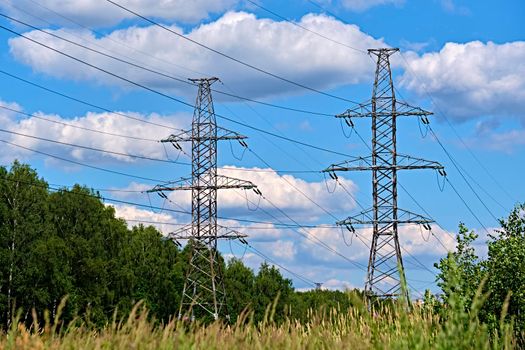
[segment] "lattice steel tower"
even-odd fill
[[[356,216],[350,217],[336,224],[344,226],[355,232],[355,225],[373,226],[373,232],[365,289],[366,295],[370,297],[390,298],[402,295],[401,281],[405,280],[404,268],[398,235],[398,226],[404,224],[419,224],[430,230],[431,219],[398,208],[397,175],[398,170],[435,169],[442,173],[444,168],[439,163],[398,154],[396,146],[396,124],[398,116],[412,116],[422,118],[424,123],[429,123],[427,118],[431,113],[396,100],[390,64],[390,56],[400,50],[395,48],[368,49],[369,54],[377,57],[374,87],[371,101],[364,103],[337,116],[344,119],[353,128],[353,118],[372,118],[372,156],[355,158],[329,167],[324,171],[336,176],[334,172],[345,171],[359,171],[368,170],[372,171],[373,207]],[[408,289],[405,289],[404,297],[409,300]]]
[[[253,189],[258,192],[256,186],[251,182],[223,176],[217,174],[217,142],[221,140],[237,140],[244,146],[248,145],[243,141],[246,137],[229,130],[217,126],[211,91],[211,86],[219,78],[189,79],[198,85],[198,92],[192,124],[192,130],[169,136],[160,142],[171,143],[175,148],[182,150],[180,142],[191,142],[192,148],[192,176],[167,184],[157,186],[149,192],[157,192],[163,197],[167,197],[163,192],[185,190],[191,191],[192,203],[192,224],[172,233],[169,236],[176,241],[181,240],[189,240],[190,248],[190,260],[185,280],[179,313],[179,317],[189,314],[192,318],[210,315],[215,319],[223,316],[228,317],[225,307],[225,290],[217,246],[218,240],[223,239],[231,240],[236,239],[244,239],[245,235],[221,226],[217,222],[217,190],[224,189]]]

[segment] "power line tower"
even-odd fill
[[[148,192],[157,192],[162,197],[168,198],[164,192],[171,191],[191,191],[192,200],[191,205],[192,223],[170,234],[170,238],[176,241],[183,240],[188,240],[190,245],[190,259],[183,290],[179,312],[179,318],[189,314],[192,318],[210,315],[215,319],[223,316],[228,317],[225,307],[226,294],[217,247],[218,239],[230,240],[239,239],[244,242],[245,235],[217,224],[217,190],[226,189],[252,189],[260,193],[254,184],[248,181],[217,175],[217,142],[224,140],[237,140],[246,148],[245,137],[232,131],[217,126],[211,91],[211,85],[219,79],[217,78],[189,79],[198,85],[198,90],[191,130],[170,136],[160,142],[171,143],[176,149],[183,150],[179,143],[186,142],[191,142],[192,150],[192,176],[167,184],[159,185]]]
[[[372,117],[372,156],[354,158],[339,164],[332,165],[325,170],[335,178],[338,171],[372,171],[373,207],[356,216],[352,216],[336,224],[345,226],[355,233],[354,225],[373,226],[373,236],[370,252],[365,289],[367,297],[390,298],[402,296],[409,300],[408,289],[403,290],[402,285],[405,278],[402,256],[398,236],[398,226],[404,224],[419,224],[430,230],[432,220],[405,210],[398,208],[397,175],[398,170],[436,169],[443,174],[443,166],[435,162],[403,155],[397,153],[396,124],[398,116],[411,116],[421,118],[424,123],[428,123],[428,117],[432,113],[396,100],[390,64],[390,56],[400,50],[395,48],[368,49],[369,54],[377,57],[377,62],[372,99],[368,102],[337,116],[344,119],[349,126],[353,127],[352,119]]]

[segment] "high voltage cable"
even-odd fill
[[[105,73],[111,76],[124,81],[158,95],[182,104],[193,109],[196,107],[189,103],[139,83],[94,65],[47,45],[8,28],[4,26],[0,25],[0,28],[30,41],[78,62]],[[286,141],[296,143],[306,147],[334,154],[350,157],[349,155],[310,144],[290,138],[286,137],[258,128],[252,126],[221,115],[216,113],[217,118],[223,119],[250,129],[255,130]],[[51,90],[46,88],[47,91]]]
[[[334,43],[345,47],[358,52],[366,54],[368,53],[365,51],[333,39],[327,36],[312,30],[300,24],[290,20],[283,16],[251,0],[246,0],[246,1],[259,8],[285,21],[304,30],[320,37]]]
[[[107,135],[115,137],[118,137],[135,140],[142,141],[158,142],[158,140],[143,138],[134,136],[118,134],[104,131],[95,129],[88,128],[78,125],[71,124],[47,118],[34,114],[28,113],[2,105],[0,105],[0,108],[19,114],[44,121],[61,125],[83,130],[96,133]]]
[[[456,169],[465,182],[483,206],[489,213],[496,222],[498,222],[498,219],[496,217],[481,198],[479,195],[472,186],[463,173],[458,165],[455,160],[445,147],[441,141],[439,139],[433,129],[429,125],[428,127],[435,140],[436,140],[447,156],[449,158]],[[447,182],[451,183],[449,182],[447,178]]]
[[[82,24],[60,13],[33,0],[25,0],[31,2],[36,5],[52,13],[81,28],[87,29],[89,31],[94,33],[100,37],[104,37],[108,40],[120,45],[135,52],[137,52],[143,55],[154,59],[158,61],[187,71],[193,73],[200,75],[206,76],[210,74],[197,71],[184,66],[179,65],[174,62],[163,59],[153,55],[147,52],[136,48],[127,44],[122,41],[114,39],[106,34],[96,30],[93,28]],[[16,6],[9,4],[12,7],[35,18],[39,19],[52,25],[50,22],[37,16],[30,14]]]
[[[0,178],[0,180],[14,182],[19,182],[31,186],[44,188],[48,188],[55,191],[68,190],[70,194],[100,199],[106,201],[146,208],[165,211],[180,214],[191,215],[191,211],[177,210],[169,208],[162,208],[150,205],[151,204],[144,204],[135,202],[127,201],[91,194],[79,193],[71,191],[72,186],[69,186],[54,184],[55,188],[51,186],[46,186],[33,182],[29,182],[29,181]],[[278,223],[265,221],[260,221],[247,219],[229,218],[231,217],[218,216],[219,219],[258,224],[264,224],[269,225],[282,226],[285,228],[294,228],[299,227],[314,228],[320,226],[294,225],[282,223]],[[123,192],[131,192],[124,190],[112,190],[110,191]],[[251,227],[243,227],[243,229],[248,229]],[[103,192],[108,190],[99,190]],[[90,189],[94,191],[98,189]],[[137,191],[130,191],[134,193]]]
[[[88,128],[72,124],[62,122],[46,118],[33,114],[28,113],[15,109],[6,106],[0,105],[0,108],[31,117],[48,122],[59,124],[70,127],[88,131],[113,136],[131,139],[158,142],[157,140],[142,138],[126,135],[112,133]],[[303,173],[307,174],[320,173],[322,171],[310,170],[296,170],[260,169],[238,168],[221,168],[224,170],[230,170],[247,172],[268,173],[292,173],[296,174]],[[24,79],[22,79],[16,76],[0,70],[1,73],[7,74],[9,76],[50,92],[62,95],[61,93],[55,91],[33,83]],[[171,162],[183,165],[191,165],[188,163],[171,161],[167,161],[159,158],[158,161],[167,162]],[[75,99],[77,102],[85,103],[83,101]],[[66,95],[63,95],[64,97],[74,99]],[[57,142],[53,140],[45,140],[51,142]],[[21,136],[32,137],[28,135],[23,135]],[[76,146],[78,145],[68,144],[71,146]],[[138,121],[145,121],[141,119],[138,119]],[[113,153],[115,152],[108,151],[108,153]],[[115,113],[108,110],[106,110],[111,113]],[[98,151],[104,152],[102,149]],[[158,160],[156,159],[148,159],[151,160]],[[78,146],[83,148],[83,146]]]
[[[471,214],[477,221],[482,227],[486,232],[487,234],[491,234],[490,233],[483,223],[481,221],[479,218],[470,207],[468,204],[455,187],[450,181],[447,177],[446,180],[448,184],[449,182],[449,184],[453,190],[457,195]]]
[[[149,121],[144,119],[138,118],[131,116],[118,112],[113,111],[107,108],[103,107],[97,105],[71,96],[66,94],[46,87],[15,75],[8,72],[0,69],[0,73],[1,73],[12,78],[23,82],[29,85],[33,86],[51,93],[56,95],[87,106],[98,109],[111,114],[123,117],[129,119],[148,124],[172,130],[181,131],[183,130],[169,126]]]
[[[246,246],[247,247],[251,250],[257,255],[266,260],[286,271],[304,282],[311,285],[315,287],[317,283],[307,277],[299,274],[285,267],[281,264],[280,264],[275,260],[271,258],[262,252],[251,245],[249,244],[245,244],[243,245],[235,241],[233,241],[237,244],[242,247]]]
[[[7,133],[28,138],[39,140],[71,147],[83,149],[109,154],[127,157],[129,158],[140,159],[159,162],[165,163],[169,163],[183,165],[192,165],[189,163],[181,162],[177,161],[161,159],[138,155],[106,150],[89,146],[74,144],[50,139],[27,134],[21,133],[14,131],[2,129],[0,127],[0,132]]]
[[[448,125],[462,144],[468,151],[471,156],[492,180],[511,200],[516,201],[509,193],[501,184],[491,173],[479,159],[471,149],[466,143],[457,131],[445,113],[441,109],[432,96],[423,84],[421,84],[424,91],[427,96],[431,101],[435,107],[439,110],[439,112],[444,118]],[[421,79],[419,77],[412,69],[409,62],[401,52],[401,58],[405,61],[408,72],[417,80],[421,83]]]
[[[157,183],[169,183],[169,181],[162,180],[145,177],[126,173],[95,166],[73,160],[55,155],[45,152],[26,147],[15,143],[0,139],[0,142],[19,148],[32,152],[43,155],[63,161],[85,167],[91,168],[97,170],[122,176],[144,180]]]
[[[466,178],[461,169],[461,167],[454,158],[437,136],[432,127],[428,124],[427,126],[428,130],[450,160],[455,168],[458,172],[469,188],[487,211],[497,223],[499,221],[491,210],[486,204],[471,184]],[[402,97],[401,93],[396,89],[396,92]],[[493,197],[489,195],[491,198]]]
[[[299,228],[297,227],[304,228],[331,228],[336,229],[336,226],[324,225],[303,225],[299,226],[293,225],[294,226],[274,227],[269,227],[263,226],[259,227],[255,226],[229,226],[227,227],[233,229],[256,230],[293,230]],[[187,226],[187,224],[185,223],[166,222],[158,221],[132,219],[122,218],[127,221],[134,222],[149,224],[154,224],[170,226]],[[98,189],[94,188],[93,190],[103,192],[107,190],[102,189]],[[120,189],[115,191],[120,192]],[[136,192],[135,190],[131,192]],[[142,192],[141,190],[137,192]]]
[[[429,125],[429,130],[430,130],[441,147],[445,152],[464,180],[475,195],[492,217],[497,221],[497,219],[490,209],[488,208],[484,202],[466,179],[464,175],[458,167],[458,166],[452,157],[439,140]],[[340,20],[344,23],[347,23],[343,19],[325,9],[325,8],[315,1],[311,0],[307,0],[312,4],[319,8],[320,8],[336,18]],[[496,182],[501,189],[502,187],[496,180],[481,163],[469,148],[467,147],[470,153],[473,157],[483,168],[489,175],[492,179],[492,180]],[[463,145],[467,146],[450,122],[446,116],[442,112],[447,122]],[[460,198],[479,223],[481,223],[479,219],[474,213],[461,196]],[[403,60],[407,63],[407,67],[410,74],[411,72],[410,65],[404,56],[402,55]],[[432,96],[426,91],[427,96],[434,102]],[[459,192],[454,188],[453,188],[457,195],[460,196]],[[447,182],[451,183],[450,181],[447,177]],[[482,224],[482,227],[486,230],[485,226]],[[433,104],[439,108],[435,103]],[[417,78],[413,73],[413,76]],[[503,189],[504,192],[508,193]],[[362,139],[360,135],[358,136]]]
[[[322,91],[288,79],[248,63],[218,50],[212,48],[173,30],[153,20],[130,9],[111,0],[105,0],[108,2],[135,16],[144,20],[181,38],[221,56],[247,67],[277,79],[310,91],[329,97],[354,104],[359,104],[357,102]]]
[[[307,1],[321,10],[327,13],[333,17],[339,20],[344,23],[347,23],[347,21],[346,21],[337,15],[332,12],[331,12],[323,6],[318,3],[317,1],[311,0],[307,0]]]
[[[124,59],[103,52],[92,48],[43,29],[39,28],[20,20],[14,18],[0,12],[0,16],[1,16],[15,22],[26,26],[34,30],[48,35],[84,49],[114,60],[131,66],[184,84],[196,87],[197,85],[188,80],[165,73],[155,69],[149,68],[144,65],[140,65]],[[333,114],[324,113],[283,106],[265,102],[241,96],[218,90],[212,89],[213,92],[237,99],[243,100],[273,108],[295,112],[325,117],[326,116],[333,117]]]

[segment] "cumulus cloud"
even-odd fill
[[[369,82],[374,68],[367,56],[322,39],[287,22],[279,22],[269,19],[257,19],[255,15],[243,12],[229,12],[214,22],[197,27],[187,34],[188,37],[234,57],[287,78],[318,89],[325,89],[347,84]],[[224,83],[251,97],[263,97],[288,93],[304,93],[299,87],[273,78],[224,58],[173,35],[157,27],[152,26],[143,28],[131,27],[115,31],[103,37],[97,38],[91,32],[61,29],[53,32],[62,36],[75,35],[74,40],[79,42],[78,35],[89,46],[103,47],[106,52],[116,52],[144,65],[170,74],[184,77],[189,75],[204,74],[220,77]],[[11,38],[9,42],[11,54],[19,61],[30,66],[36,71],[55,77],[123,86],[123,82],[110,77],[22,38]],[[195,91],[186,85],[120,63],[39,32],[32,31],[25,35],[55,48],[141,83],[165,91],[194,95]],[[382,40],[377,40],[360,31],[359,27],[343,23],[325,15],[308,14],[298,22],[305,27],[341,42],[363,49],[385,45]],[[183,29],[171,25],[170,30],[182,33]],[[140,54],[146,52],[150,55]]]
[[[140,209],[130,205],[110,205],[115,208],[116,216],[125,220],[130,228],[138,225],[142,223],[146,226],[155,226],[161,233],[167,234],[179,227],[176,219],[172,215],[165,213],[156,213],[150,210]]]
[[[90,112],[83,116],[67,119],[55,114],[35,113],[31,117],[18,114],[8,110],[0,109],[0,119],[4,129],[18,134],[1,133],[1,139],[29,148],[71,158],[77,160],[100,163],[106,161],[135,162],[137,158],[130,158],[116,153],[131,154],[162,159],[166,159],[166,151],[155,140],[175,130],[170,128],[179,129],[186,122],[189,116],[182,114],[167,116],[162,116],[157,114],[143,115],[132,112],[122,112],[122,114],[164,126],[143,123],[110,113],[94,113]],[[111,151],[115,153],[103,153],[81,148],[70,147],[38,139],[27,137],[22,135],[34,136],[56,141]],[[4,160],[12,160],[15,156],[24,158],[34,155],[27,151],[11,146],[10,151],[3,154]],[[15,110],[23,110],[19,105],[0,101],[0,105]],[[125,135],[133,138],[124,138],[115,135]],[[86,130],[86,129],[95,130],[99,133]],[[144,138],[149,140],[132,139],[137,138]],[[108,133],[113,135],[102,134],[101,132]]]
[[[399,6],[404,4],[406,0],[342,0],[341,2],[342,6],[352,11],[361,12],[368,10],[370,8],[382,5],[394,5]]]
[[[134,15],[106,1],[80,0],[71,1],[65,0],[39,0],[37,4],[32,0],[8,0],[0,4],[1,8],[18,17],[21,15],[19,9],[29,12],[36,17],[45,18],[57,25],[77,27],[76,23],[86,26],[95,27],[109,27],[128,19],[133,19]],[[223,12],[233,7],[239,0],[166,0],[162,1],[150,0],[118,0],[114,2],[145,16],[173,21],[192,22],[207,18],[210,14]]]
[[[496,151],[503,152],[509,154],[516,152],[518,147],[523,147],[525,144],[525,130],[521,129],[512,130],[500,132],[494,132],[493,130],[487,131],[483,131],[483,137],[474,137],[468,140],[470,144],[476,147]]]
[[[258,188],[269,201],[260,198],[250,191],[246,193],[238,191],[220,191],[218,196],[222,208],[246,207],[247,200],[250,208],[258,207],[271,212],[288,223],[292,223],[280,213],[275,211],[274,206],[281,208],[287,213],[302,220],[313,221],[326,214],[325,210],[336,215],[344,215],[355,207],[355,202],[338,186],[333,194],[328,191],[324,178],[317,182],[309,182],[291,175],[281,175],[269,168],[240,168],[232,166],[227,166],[219,169],[219,173],[228,176],[249,181],[256,184]],[[357,187],[351,180],[340,178],[341,183],[352,193],[357,192]]]
[[[448,43],[438,52],[427,53],[420,55],[413,53],[406,55],[409,67],[402,78],[402,85],[425,98],[428,91],[438,108],[434,111],[438,114],[442,111],[458,121],[464,121],[485,116],[513,116],[525,122],[524,114],[525,108],[525,42],[521,41],[499,44],[491,42],[484,43],[477,41],[462,44],[458,43]]]

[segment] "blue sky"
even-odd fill
[[[252,65],[307,86],[353,101],[366,101],[371,95],[374,61],[358,50],[381,46],[401,47],[401,53],[392,58],[395,82],[402,99],[433,111],[432,128],[463,170],[477,194],[473,193],[436,141],[413,118],[398,121],[398,152],[441,162],[447,169],[448,177],[480,221],[480,225],[448,184],[442,192],[434,171],[418,171],[400,174],[401,184],[438,223],[432,231],[448,249],[454,246],[453,235],[460,221],[480,232],[479,252],[484,255],[483,244],[487,237],[481,224],[490,230],[498,225],[494,217],[503,217],[525,194],[522,183],[525,137],[525,48],[523,22],[525,11],[524,1],[510,0],[500,2],[445,0],[314,0],[260,0],[256,3],[301,26],[333,40],[329,41],[283,20],[246,1],[230,0],[168,1],[159,6],[147,0],[120,0],[120,4],[167,25],[170,29]],[[182,79],[205,76],[219,76],[215,89],[286,107],[332,114],[342,113],[353,104],[290,85],[228,60],[132,16],[105,1],[7,0],[0,2],[1,13],[86,46]],[[151,122],[143,123],[68,100],[1,73],[0,101],[3,106],[54,121],[102,131],[153,140],[168,136],[173,130],[150,123],[188,129],[193,111],[188,107],[125,83],[2,29],[0,33],[1,70],[98,106]],[[259,211],[248,210],[246,200],[257,202],[255,194],[235,191],[219,195],[220,216],[268,222],[297,222],[307,225],[329,224],[361,211],[352,197],[365,207],[371,205],[371,175],[367,173],[340,174],[344,188],[316,173],[333,163],[343,161],[346,157],[297,145],[218,118],[219,124],[248,136],[250,148],[239,161],[243,149],[237,144],[220,144],[219,159],[223,173],[256,182],[270,202],[261,201]],[[0,139],[93,166],[160,180],[172,180],[189,175],[189,166],[135,159],[65,146],[12,134],[12,132],[123,153],[188,162],[187,156],[155,142],[103,135],[4,110],[0,110],[3,132]],[[281,230],[261,224],[247,224],[231,220],[224,222],[248,234],[252,245],[271,259],[297,273],[330,288],[362,287],[365,272],[300,235],[304,233],[321,240],[353,261],[367,265],[369,230],[360,231],[349,247],[351,236],[342,237],[338,229]],[[282,110],[215,95],[216,113],[266,131],[353,156],[367,155],[369,151],[357,135],[370,142],[370,120],[356,121],[356,132],[346,139],[351,130],[341,125],[336,118]],[[95,170],[4,144],[1,162],[8,165],[15,157],[31,164],[51,183],[67,185],[81,183],[93,188],[138,191],[150,188],[156,183]],[[99,67],[192,104],[196,88],[118,62],[3,18],[1,25]],[[437,240],[414,226],[400,230],[408,278],[416,293],[430,287],[436,291],[432,266],[446,251]],[[116,212],[124,219],[186,224],[190,217],[142,207],[119,205]],[[104,196],[174,209],[190,207],[188,194],[170,193],[171,204],[139,192],[103,192]],[[220,246],[225,254],[240,256],[255,269],[262,260],[253,252],[227,243]],[[422,211],[401,188],[399,206],[417,212]],[[299,289],[311,287],[307,282],[285,272]],[[166,233],[175,227],[162,224],[160,228]],[[293,170],[299,172],[279,174],[278,170]]]

